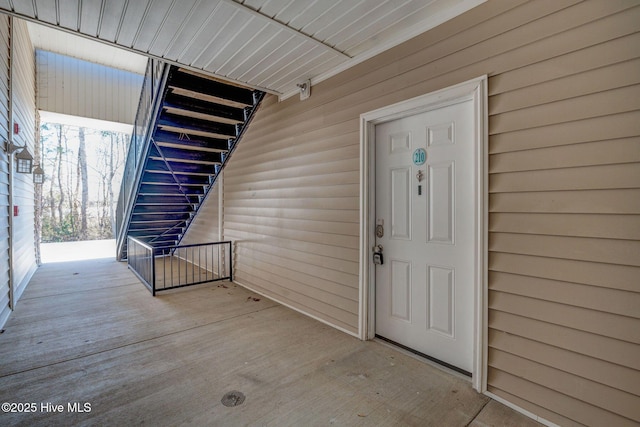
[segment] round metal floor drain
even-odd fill
[[[224,406],[229,407],[234,407],[242,404],[245,400],[245,396],[242,392],[236,391],[231,391],[222,396],[221,402]]]

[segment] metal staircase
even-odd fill
[[[127,259],[127,236],[131,236],[153,247],[175,245],[179,243],[244,133],[264,96],[263,92],[223,82],[151,59],[147,68],[118,203],[116,227],[117,241],[117,259]]]

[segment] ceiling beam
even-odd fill
[[[291,34],[297,37],[301,37],[325,50],[337,55],[346,60],[352,59],[352,57],[337,49],[332,46],[301,32],[269,16],[237,2],[236,0],[220,0],[234,7],[277,26],[282,30]]]

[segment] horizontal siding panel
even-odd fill
[[[510,172],[491,174],[489,181],[489,193],[512,192],[549,191],[570,190],[612,189],[640,188],[640,162],[615,165],[603,165],[536,171]]]
[[[209,209],[208,215],[196,215],[186,234],[181,242],[182,245],[190,244],[216,242],[220,240],[219,237],[219,214],[218,210],[219,206],[219,181],[218,181],[211,190],[207,197],[207,200],[211,200],[211,205]]]
[[[236,252],[239,258],[245,256],[252,259],[251,267],[259,268],[269,267],[269,271],[279,276],[288,278],[297,282],[309,285],[305,294],[321,300],[325,299],[334,301],[340,309],[356,312],[358,291],[357,286],[358,280],[356,276],[334,271],[329,274],[320,267],[309,266],[302,262],[292,260],[262,252],[246,249],[240,244]],[[246,269],[249,265],[238,264],[240,270]]]
[[[359,137],[358,132],[354,131],[339,134],[341,135],[334,136],[321,132],[305,133],[303,141],[299,137],[278,139],[274,141],[264,136],[258,136],[248,144],[255,156],[260,156],[261,162],[278,160],[284,157],[291,158],[324,152],[338,148],[343,149],[350,145],[358,147]],[[251,164],[251,159],[236,159],[236,166],[243,166]]]
[[[640,190],[634,189],[621,189],[617,190],[595,190],[540,192],[516,193],[503,193],[491,194],[489,198],[489,212],[556,213],[617,214],[640,214]]]
[[[535,361],[548,366],[554,366],[562,371],[636,395],[640,395],[640,372],[617,364],[610,363],[600,359],[594,358],[560,348],[491,329],[489,333],[489,347],[503,351],[525,359],[535,358]]]
[[[250,173],[265,171],[271,170],[275,168],[284,168],[288,166],[292,167],[301,165],[323,163],[328,163],[339,160],[354,159],[354,163],[357,169],[357,162],[359,154],[359,145],[350,145],[348,146],[336,148],[318,153],[314,152],[302,155],[292,156],[284,158],[276,156],[271,160],[267,159],[262,159],[259,163],[254,160],[250,168]],[[243,165],[240,161],[233,165],[238,168],[245,167],[249,167],[247,164]],[[233,173],[229,173],[230,176],[233,177]]]
[[[230,223],[242,223],[263,226],[277,227],[294,230],[304,230],[320,232],[324,232],[330,234],[341,234],[354,236],[358,236],[359,232],[358,225],[347,223],[331,222],[314,220],[299,220],[287,218],[270,218],[262,216],[242,216],[227,214],[224,219]]]
[[[489,174],[505,172],[545,170],[576,167],[640,162],[640,137],[599,141],[563,146],[550,147],[496,154],[490,155],[489,160]]]
[[[276,248],[285,248],[309,254],[315,254],[327,258],[339,259],[351,262],[357,262],[359,257],[358,251],[353,249],[344,248],[328,245],[319,244],[306,241],[301,241],[245,232],[237,230],[225,229],[225,237],[230,239],[239,240],[237,243],[248,242],[262,242]]]
[[[301,307],[306,312],[312,315],[329,320],[332,323],[342,328],[352,331],[356,329],[352,326],[357,323],[357,315],[339,309],[332,304],[328,304],[313,298],[308,297],[298,292],[286,288],[281,284],[286,282],[283,277],[273,276],[263,277],[265,271],[247,268],[250,272],[245,272],[242,270],[237,271],[237,280],[241,285],[244,284],[257,291],[273,297],[287,304],[294,304]],[[295,289],[300,288],[300,283],[295,283]],[[251,271],[261,276],[257,276],[250,274]],[[265,287],[258,285],[258,283],[265,283]],[[269,277],[273,277],[273,281],[269,281]]]
[[[502,252],[567,259],[636,266],[640,266],[640,241],[604,239],[581,238],[558,236],[550,236],[504,233],[492,233],[489,239],[489,252]]]
[[[640,33],[634,32],[627,35],[612,39],[600,41],[599,43],[557,56],[552,56],[542,61],[517,69],[511,70],[507,73],[502,73],[491,76],[489,82],[489,95],[493,101],[496,95],[547,82],[553,82],[569,76],[573,76],[603,67],[627,61],[637,59],[637,52],[633,49],[640,41]],[[495,108],[498,113],[502,108],[495,106],[490,106],[491,109]],[[559,88],[560,90],[573,90],[570,88]],[[594,86],[604,83],[592,82]],[[530,102],[525,99],[519,102]],[[539,95],[531,94],[534,98]]]
[[[562,100],[490,116],[489,121],[489,134],[491,135],[538,127],[547,126],[565,122],[569,122],[633,111],[640,109],[640,85],[634,85],[569,99]]]
[[[552,422],[559,426],[566,427],[584,427],[586,424],[579,423],[541,406],[536,405],[513,394],[489,385],[487,389],[490,392],[503,399],[540,417],[545,420]]]
[[[632,317],[624,316],[578,307],[572,305],[546,301],[493,290],[489,292],[489,309],[552,323],[557,325],[621,340],[635,344],[640,344],[640,328],[637,328],[639,315]]]
[[[4,308],[6,310],[11,311],[9,307],[10,303],[9,292],[9,288],[7,285],[0,287],[0,307]],[[8,277],[3,275],[4,276],[0,276],[2,279],[7,281],[8,284]],[[4,324],[0,323],[0,327],[4,326],[2,325]],[[0,320],[2,319],[1,317]]]
[[[317,176],[323,174],[329,175],[336,173],[341,173],[357,171],[358,167],[358,163],[353,159],[347,159],[322,163],[316,162],[312,164],[291,166],[289,167],[274,169],[269,169],[259,172],[254,171],[251,167],[244,175],[228,175],[224,185],[233,185],[243,183],[274,181],[270,185],[277,185],[286,186],[286,184],[278,184],[274,182],[283,179],[288,179],[292,177],[298,177]],[[322,177],[317,181],[322,183]]]
[[[491,216],[489,223],[489,231],[494,232],[580,237],[602,238],[630,240],[640,240],[640,217],[636,215],[579,214],[519,213],[496,213]]]
[[[605,313],[610,313],[633,318],[640,318],[640,292],[636,292],[617,290],[590,285],[560,281],[500,272],[489,272],[490,291],[496,291],[542,300],[595,310]]]
[[[18,284],[23,278],[27,275],[32,266],[35,265],[33,258],[34,258],[34,238],[33,231],[30,229],[30,233],[26,233],[20,236],[12,242],[14,260],[13,264],[14,270],[14,278]]]
[[[495,365],[500,366],[500,370],[505,371],[523,380],[527,380],[554,391],[592,405],[635,421],[640,421],[640,407],[635,405],[637,396],[552,368],[496,349],[490,349],[490,357]]]
[[[575,329],[499,311],[491,310],[489,314],[489,328],[498,330],[524,338],[540,342],[595,358],[617,364],[640,371],[640,345]]]
[[[358,323],[358,265],[359,231],[358,222],[359,200],[359,129],[357,121],[343,119],[332,122],[314,112],[283,125],[274,126],[285,103],[270,103],[268,96],[225,171],[224,188],[224,236],[236,241],[235,280],[239,283],[343,329],[356,332]],[[285,122],[291,113],[287,111]]]
[[[259,204],[254,200],[234,200],[230,206],[247,207],[262,208],[260,207],[275,208],[291,208],[295,209],[306,208],[314,208],[318,209],[329,208],[340,210],[357,210],[359,206],[359,199],[356,197],[340,197],[342,198],[300,199],[262,199]],[[225,204],[227,197],[225,193]]]
[[[226,184],[227,191],[232,192],[240,191],[265,190],[280,188],[299,188],[316,186],[317,187],[325,187],[342,184],[359,184],[359,171],[345,172],[319,175],[303,176],[293,177],[270,181],[255,181],[249,180],[242,182],[235,181],[235,184]]]
[[[350,223],[359,223],[359,212],[355,210],[340,210],[318,209],[298,209],[276,208],[267,208],[261,207],[260,211],[261,217],[268,218],[278,218],[301,219],[312,221],[326,221]],[[232,215],[250,216],[255,214],[255,209],[248,207],[235,207],[227,206],[225,209],[225,214]]]
[[[323,186],[319,186],[292,188],[283,188],[263,189],[259,191],[253,190],[228,192],[225,199],[232,203],[234,199],[243,200],[253,200],[279,198],[300,198],[304,197],[315,198],[324,198],[329,197],[333,198],[344,197],[352,197],[358,194],[359,190],[359,185],[353,184],[343,184],[345,185]]]
[[[526,401],[532,402],[551,411],[562,413],[571,419],[584,425],[597,426],[609,426],[630,427],[638,424],[634,421],[579,400],[536,384],[503,371],[494,368],[489,370],[489,380],[493,387],[502,390],[509,390]]]
[[[260,234],[277,237],[286,238],[294,240],[308,241],[314,243],[324,244],[353,249],[359,249],[359,241],[357,236],[348,236],[318,232],[285,229],[276,227],[238,223],[232,223],[225,218],[225,228],[242,231],[249,233]]]
[[[266,152],[268,146],[279,147],[284,143],[293,146],[307,141],[311,142],[318,141],[328,138],[339,138],[343,135],[353,134],[359,132],[359,124],[352,120],[348,121],[342,120],[337,123],[325,123],[319,110],[311,112],[302,108],[303,113],[295,112],[290,112],[280,119],[276,117],[270,118],[268,110],[260,107],[244,139],[244,146],[249,139],[258,151]],[[271,109],[280,110],[286,106],[286,100]],[[254,135],[251,132],[257,128],[265,130]],[[274,126],[278,121],[283,122],[283,126]],[[295,114],[302,114],[301,117]],[[278,114],[278,110],[274,114]]]
[[[8,293],[7,295],[3,300],[1,303],[0,308],[0,327],[4,326],[10,316],[12,312],[10,307],[8,304]]]
[[[638,279],[640,275],[640,268],[637,267],[563,259],[558,259],[546,257],[500,253],[491,253],[489,259],[489,271],[498,271],[522,275],[603,287],[613,289],[638,292]]]
[[[217,230],[212,227],[203,227],[202,224],[197,224],[193,223],[190,228],[188,233],[179,244],[184,245],[206,243],[215,242],[219,240],[218,237]]]
[[[313,253],[290,249],[285,247],[276,246],[270,243],[260,242],[245,241],[241,241],[242,248],[269,254],[286,259],[306,263],[312,266],[321,267],[352,275],[357,276],[359,272],[359,266],[357,262],[335,258],[331,258]]]
[[[489,103],[490,108],[489,114],[494,115],[569,99],[628,86],[640,84],[640,59],[633,59],[603,67],[598,57],[598,62],[592,62],[597,68],[584,71],[576,75],[569,75],[495,95],[491,97]],[[640,44],[640,33],[636,37]]]
[[[492,154],[547,147],[567,145],[579,143],[640,136],[640,122],[639,117],[640,111],[635,111],[557,124],[547,126],[515,131],[491,136],[489,143],[489,152]]]

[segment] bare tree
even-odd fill
[[[65,193],[63,183],[63,177],[62,160],[64,149],[62,142],[63,136],[62,125],[56,125],[57,129],[57,157],[56,161],[57,165],[57,177],[59,194],[58,203],[57,210],[58,208],[58,217],[62,224],[64,216],[63,211],[63,207],[65,200]]]
[[[85,128],[80,127],[78,131],[79,146],[78,153],[78,160],[79,182],[81,182],[82,190],[81,194],[80,215],[80,223],[79,238],[82,240],[86,240],[88,235],[87,220],[87,210],[89,199],[89,188],[87,166],[87,159],[85,137]]]
[[[43,186],[43,194],[47,186],[48,188],[48,196],[43,205],[49,213],[49,223],[52,228],[57,227],[56,208],[56,199],[54,191],[54,183],[56,179],[58,152],[57,147],[52,147],[44,142],[47,138],[52,136],[51,131],[58,135],[57,126],[44,123],[41,127],[41,142],[43,146],[43,168],[46,171],[48,164],[51,168],[49,175],[49,180],[46,180]]]
[[[99,218],[98,228],[101,235],[110,236],[110,222],[108,205],[109,199],[107,192],[109,176],[109,169],[111,145],[111,133],[109,132],[103,131],[99,133],[101,137],[97,152],[98,156],[97,171],[100,177],[98,196]],[[110,142],[106,142],[108,138]]]
[[[43,166],[47,171],[47,178],[42,188],[44,193],[42,236],[42,241],[65,241],[113,237],[114,204],[125,158],[128,135],[109,132],[100,132],[63,125],[43,123],[41,129],[43,148]],[[94,189],[94,176],[97,183]],[[101,137],[99,141],[95,141],[97,136]]]

